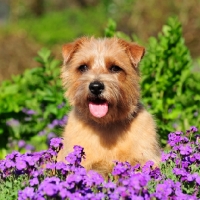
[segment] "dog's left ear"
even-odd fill
[[[120,44],[124,47],[125,47],[125,49],[132,63],[136,68],[143,57],[145,53],[145,48],[140,46],[135,43],[131,42],[126,42],[125,40],[119,39],[118,39]]]
[[[137,68],[137,66],[143,57],[145,53],[145,48],[138,45],[134,43],[130,43],[128,49],[128,53],[131,61]]]

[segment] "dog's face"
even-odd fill
[[[61,76],[65,87],[66,87],[66,96],[79,115],[85,119],[96,121],[98,123],[105,124],[123,120],[130,117],[137,108],[140,94],[139,91],[139,79],[138,64],[143,56],[144,54],[144,48],[133,43],[129,43],[121,39],[114,38],[108,39],[97,39],[84,37],[77,40],[73,43],[67,44],[63,46],[63,51],[64,63]]]

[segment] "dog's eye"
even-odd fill
[[[109,70],[113,73],[117,73],[123,70],[118,66],[116,65],[112,65]]]
[[[83,73],[84,72],[88,71],[88,66],[86,65],[82,65],[78,67],[78,70]]]

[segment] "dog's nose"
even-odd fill
[[[98,81],[95,81],[91,83],[90,82],[89,89],[90,90],[92,94],[97,95],[101,94],[104,89],[104,84]]]

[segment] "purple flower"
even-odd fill
[[[66,115],[60,120],[59,121],[59,126],[63,127],[64,126],[66,125],[68,118],[68,116]]]
[[[22,112],[28,115],[33,115],[37,113],[33,110],[25,108],[24,109],[23,107]]]
[[[197,176],[196,179],[197,184],[200,186],[200,176]]]
[[[36,178],[30,179],[29,184],[30,182],[30,186],[35,186],[39,184],[38,178],[34,177]]]
[[[155,196],[159,199],[166,200],[164,199],[168,200],[168,199],[172,192],[172,186],[171,184],[169,185],[166,181],[162,184],[158,184],[156,187],[156,191]]]
[[[193,155],[197,161],[200,161],[200,153],[194,153]]]
[[[34,160],[31,154],[30,155],[27,153],[23,155],[22,156],[23,160],[27,162],[26,163],[30,166],[34,166],[35,164]]]
[[[44,169],[39,169],[36,171],[32,171],[32,176],[35,177],[35,178],[41,176],[39,175],[43,175],[43,173]]]
[[[195,133],[196,132],[198,132],[198,128],[194,126],[192,126],[191,125],[190,130]]]
[[[48,128],[52,129],[57,126],[59,125],[59,120],[55,119],[48,125]]]
[[[180,147],[180,154],[183,155],[190,155],[191,154],[193,150],[192,147],[188,146],[190,145],[184,145],[186,146],[183,145],[181,146]]]
[[[41,131],[37,134],[40,136],[42,136],[46,134],[46,130],[42,130],[44,131]]]
[[[46,169],[53,170],[55,169],[56,165],[55,163],[47,163],[46,165]]]
[[[176,131],[175,134],[179,136],[184,134],[182,133],[184,132],[179,131]]]
[[[18,170],[22,170],[26,168],[27,167],[26,163],[21,157],[17,157],[16,160],[16,167]]]
[[[52,138],[50,141],[50,147],[59,148],[63,146],[62,139],[63,138]]]
[[[29,144],[28,143],[25,147],[26,150],[30,152],[34,151],[35,149],[35,147],[33,145]]]
[[[63,102],[56,107],[60,109],[65,106],[66,104],[67,103]]]
[[[5,160],[5,164],[4,164],[6,168],[11,168],[15,167],[15,163],[11,160]]]
[[[64,188],[61,186],[62,182],[59,187],[59,192],[60,190],[59,194],[63,200],[64,199],[65,199],[70,196],[71,192],[70,192],[65,188]]]
[[[57,126],[59,126],[63,127],[67,122],[68,117],[66,115],[61,119],[54,119],[49,125],[48,123],[48,128],[51,129],[52,129]]]
[[[6,121],[6,125],[11,127],[15,127],[20,125],[20,122],[18,120],[14,119],[10,119]]]
[[[48,196],[52,196],[56,194],[57,194],[58,190],[57,186],[56,188],[55,185],[51,183],[47,183],[46,185],[47,186],[43,188],[43,190]]]
[[[50,145],[50,141],[52,138],[56,138],[57,137],[55,133],[51,132],[47,135],[47,144]]]
[[[26,187],[25,189],[18,192],[18,200],[34,199],[33,198],[35,194],[34,191],[34,188],[30,187]]]
[[[120,176],[126,176],[131,167],[129,163],[127,162],[119,162],[115,161],[115,167],[113,169],[112,173],[115,177],[116,175]]]
[[[23,140],[19,140],[18,142],[18,146],[19,148],[23,148],[26,144],[27,143]]]
[[[145,174],[150,174],[151,171],[154,164],[154,162],[152,161],[147,161],[146,163],[142,168],[142,172]]]
[[[6,159],[15,160],[16,157],[20,156],[20,153],[16,151],[11,152],[13,153],[7,155],[6,158]]]
[[[163,152],[162,152],[161,156],[162,162],[169,160],[170,156],[170,154]]]
[[[82,158],[84,158],[85,154],[84,150],[81,146],[75,145],[74,147],[74,151],[66,156],[66,160],[71,164],[76,165],[80,165]]]
[[[104,183],[103,186],[108,189],[114,189],[116,186],[116,184],[112,182],[106,182],[108,183]]]
[[[50,132],[47,137],[47,138],[50,142],[51,139],[56,137],[56,134],[52,132]]]
[[[66,175],[71,171],[71,167],[68,165],[62,162],[57,162],[55,167],[57,171],[60,171],[62,175]]]
[[[39,186],[38,191],[39,194],[41,194],[45,193],[46,195],[51,197],[52,196],[57,195],[58,191],[59,191],[59,187],[60,179],[56,177],[50,177],[52,178],[47,178],[43,180]]]
[[[173,173],[177,175],[178,176],[187,176],[187,171],[184,169],[174,168],[173,171]]]
[[[76,187],[76,185],[83,185],[81,184],[83,180],[82,181],[82,176],[81,176],[77,174],[71,174],[67,176],[66,180],[66,184],[67,188],[72,189]]]
[[[94,185],[99,185],[103,183],[104,181],[103,177],[101,175],[94,171],[89,171],[87,174],[86,178],[85,176],[85,181],[84,181],[86,185],[90,187]]]

